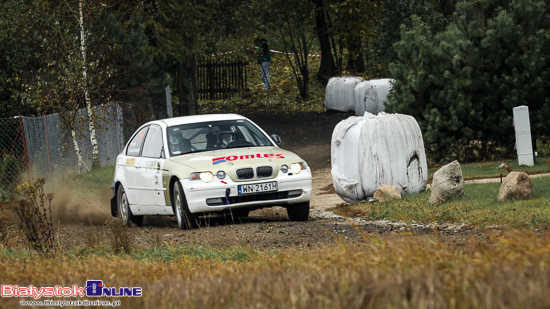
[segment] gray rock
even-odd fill
[[[530,199],[533,195],[533,184],[532,180],[529,175],[524,172],[514,171],[506,176],[501,185],[498,196],[498,201],[502,202],[510,200],[526,200]]]
[[[464,181],[460,163],[456,160],[444,166],[434,173],[432,184],[432,190],[429,202],[433,204],[447,201],[454,198],[462,197],[464,193]]]

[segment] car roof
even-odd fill
[[[240,115],[234,114],[206,114],[202,115],[184,116],[178,117],[168,118],[152,121],[148,123],[158,123],[156,124],[162,123],[168,127],[176,125],[196,123],[211,121],[236,120],[243,119],[248,119],[245,117]]]

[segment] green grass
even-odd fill
[[[474,163],[461,163],[462,170],[464,179],[493,178],[500,177],[501,170],[497,167],[502,163],[506,163],[514,170],[520,170],[529,174],[546,173],[546,172],[550,173],[550,168],[546,160],[550,160],[550,156],[546,156],[544,157],[537,157],[534,166],[519,166],[517,159],[511,159],[498,161],[494,161]],[[442,166],[434,166],[429,169],[429,178],[432,178],[434,173]],[[503,171],[503,178],[507,175],[509,171]]]
[[[550,228],[550,177],[545,176],[533,178],[534,188],[534,195],[532,199],[524,201],[497,202],[497,198],[501,183],[471,183],[465,185],[465,192],[463,197],[440,204],[430,204],[428,201],[431,191],[428,190],[419,194],[405,195],[402,200],[396,200],[384,203],[358,203],[336,208],[336,212],[351,217],[361,217],[367,220],[378,220],[385,219],[410,221],[420,223],[446,222],[458,224],[465,223],[475,226],[497,225],[518,228]]]
[[[200,260],[209,260],[222,263],[227,262],[243,262],[250,261],[256,253],[250,248],[237,246],[226,248],[213,248],[209,246],[190,246],[186,247],[180,246],[159,246],[133,250],[128,254],[113,251],[106,244],[92,248],[87,247],[63,248],[58,252],[57,257],[64,259],[70,259],[86,261],[88,259],[93,259],[99,256],[103,257],[118,258],[128,258],[135,261],[152,262],[162,262],[167,263],[175,261],[180,261],[184,262],[191,259]],[[6,261],[10,260],[14,261],[37,258],[41,257],[35,251],[20,247],[5,247],[0,249],[0,259]]]

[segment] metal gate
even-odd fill
[[[199,99],[204,100],[212,100],[225,99],[230,97],[237,93],[248,91],[247,80],[247,71],[249,63],[242,58],[233,59],[218,57],[209,57],[198,63],[197,70],[197,84],[199,95]]]

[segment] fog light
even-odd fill
[[[281,168],[281,172],[283,173],[287,173],[288,171],[288,166],[286,165],[282,165]]]
[[[216,175],[218,177],[216,178],[223,179],[226,177],[226,173],[223,171],[218,171]]]
[[[302,190],[292,190],[288,192],[288,197],[291,198],[297,197],[301,195],[302,194]]]

